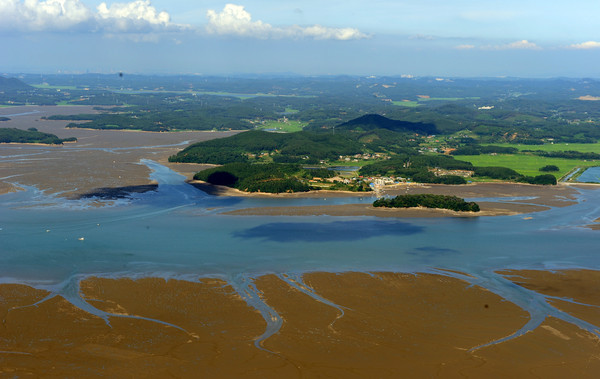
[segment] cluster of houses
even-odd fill
[[[372,154],[368,153],[364,153],[362,154],[356,154],[352,156],[344,156],[340,155],[339,158],[340,161],[353,162],[357,162],[361,160],[377,160],[386,159],[386,160],[391,158],[388,154],[380,153],[374,153]]]
[[[445,176],[449,175],[460,176],[465,178],[472,177],[474,173],[474,171],[470,170],[449,170],[437,168],[433,168],[428,170],[433,173],[436,176]]]

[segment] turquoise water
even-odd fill
[[[50,196],[30,187],[23,191],[0,196],[0,281],[17,282],[48,289],[93,313],[93,309],[78,296],[78,280],[90,275],[113,277],[159,276],[196,280],[200,276],[220,277],[229,281],[249,303],[274,320],[271,309],[247,286],[255,276],[266,273],[287,274],[298,279],[303,271],[372,271],[435,272],[439,269],[450,269],[471,274],[475,279],[446,273],[485,287],[531,312],[532,320],[519,334],[534,328],[548,315],[559,317],[591,331],[598,328],[553,309],[546,301],[545,297],[515,285],[493,272],[503,268],[536,268],[540,269],[581,268],[600,269],[599,233],[582,227],[600,217],[600,190],[582,189],[576,205],[533,214],[526,220],[523,215],[513,216],[469,218],[383,219],[371,217],[331,217],[317,216],[291,217],[233,216],[219,214],[232,209],[262,206],[286,206],[372,202],[373,198],[252,199],[248,198],[221,198],[210,196],[184,183],[182,176],[152,161],[142,161],[153,170],[152,178],[159,183],[158,191],[135,195],[132,199],[107,203],[106,207],[92,207],[89,200],[72,201]],[[270,334],[278,328],[270,322]]]

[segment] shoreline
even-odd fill
[[[479,204],[481,208],[481,212],[458,212],[442,209],[414,208],[376,208],[368,204],[323,205],[319,206],[294,206],[247,208],[221,213],[225,215],[262,216],[316,216],[320,215],[339,216],[410,217],[476,217],[516,215],[545,211],[553,207],[563,207],[575,204],[577,191],[569,186],[538,186],[527,184],[504,182],[485,182],[462,185],[415,184],[385,188],[384,194],[392,196],[408,193],[415,194],[430,193],[444,195],[452,195],[464,198],[469,198]],[[193,180],[187,182],[195,187],[209,194],[216,196],[271,198],[310,198],[351,197],[360,198],[371,197],[376,200],[375,192],[317,191],[275,194],[263,193],[249,193],[228,187],[215,185],[200,181]],[[477,198],[507,197],[507,202],[478,201]],[[529,197],[525,200],[510,200],[516,198]]]
[[[83,376],[91,370],[101,376],[197,377],[198,372],[215,377],[299,377],[312,376],[357,377],[373,376],[391,378],[410,372],[419,376],[564,376],[592,377],[600,368],[598,353],[599,337],[550,313],[536,329],[502,342],[498,342],[523,328],[531,317],[526,310],[480,286],[470,284],[468,274],[452,271],[447,273],[357,272],[328,273],[316,271],[294,276],[266,274],[251,278],[261,299],[273,311],[270,322],[280,326],[261,339],[268,327],[264,317],[241,298],[233,283],[217,277],[200,277],[186,280],[151,277],[119,278],[87,277],[79,282],[79,294],[95,311],[87,313],[60,295],[49,297],[50,292],[21,284],[0,283],[0,312],[3,316],[3,338],[0,342],[0,374],[9,375]],[[600,324],[599,301],[593,290],[600,279],[600,270],[501,270],[496,273],[540,296],[553,296],[550,306],[584,321]],[[577,304],[558,299],[573,298]]]
[[[481,212],[460,212],[444,209],[437,209],[420,207],[408,208],[392,208],[374,207],[368,204],[355,204],[312,206],[261,207],[240,209],[221,213],[225,215],[248,216],[318,216],[322,215],[331,216],[370,216],[386,218],[417,218],[446,217],[467,218],[493,216],[506,216],[539,212],[550,209],[549,207],[533,205],[485,202],[478,202],[481,208]]]
[[[563,207],[575,204],[576,193],[576,185],[539,186],[506,182],[484,182],[457,186],[434,184],[427,185],[423,184],[404,186],[386,189],[385,194],[391,196],[403,194],[431,193],[469,198],[481,206],[481,212],[457,212],[444,209],[420,208],[376,208],[364,203],[353,203],[341,205],[299,206],[277,206],[240,209],[221,213],[225,215],[248,216],[316,216],[320,215],[337,216],[359,216],[420,218],[427,217],[459,217],[463,218],[518,215],[545,211],[553,207]],[[187,180],[186,183],[210,195],[224,197],[263,198],[275,199],[306,198],[368,198],[377,199],[374,192],[358,192],[322,190],[318,191],[273,194],[269,193],[248,193],[236,189],[195,180]],[[70,199],[82,199],[96,197],[108,200],[126,198],[131,194],[155,191],[158,186],[149,180],[148,183],[118,186],[99,187],[89,191],[67,192],[63,195]],[[194,170],[174,164],[165,163],[170,167],[186,177],[190,177]],[[491,198],[489,197],[507,198],[506,202],[478,201],[478,198]],[[20,190],[12,186],[6,186],[2,193],[12,193]],[[591,224],[588,228],[600,230],[600,224]],[[586,184],[585,188],[600,188],[600,185]],[[529,197],[525,200],[510,200],[514,197],[518,198]],[[137,164],[129,167],[145,169]]]

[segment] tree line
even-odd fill
[[[427,194],[411,194],[409,195],[400,195],[393,198],[382,198],[374,201],[373,206],[376,207],[401,208],[407,208],[420,207],[442,209],[447,209],[460,212],[479,212],[480,208],[478,204],[474,202],[467,202],[463,199],[455,196]]]

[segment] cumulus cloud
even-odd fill
[[[41,1],[35,0],[0,0],[0,28],[5,29],[32,30],[32,31],[53,30],[66,30],[85,23],[92,19],[93,15],[89,8],[87,7],[78,0],[53,0]]]
[[[220,34],[245,35],[266,38],[272,31],[274,27],[261,21],[252,21],[250,13],[245,10],[243,6],[231,4],[227,4],[224,8],[222,12],[218,13],[214,10],[208,10],[207,15],[208,21],[207,30],[209,33]]]
[[[90,8],[80,0],[0,0],[0,31],[33,32],[51,31],[58,32],[78,31],[83,32],[98,32],[113,37],[122,37],[140,41],[156,41],[160,32],[192,30],[190,26],[171,23],[171,17],[167,12],[158,10],[152,5],[150,0],[135,0],[127,2],[103,2],[94,9]],[[276,27],[259,20],[255,21],[242,5],[227,4],[220,13],[211,9],[206,14],[208,22],[204,30],[209,34],[220,35],[230,35],[264,39],[273,38],[303,38],[345,40],[364,38],[368,36],[353,28],[333,28],[317,25],[302,27],[297,25],[282,27]]]
[[[317,39],[327,39],[346,40],[364,38],[368,36],[353,28],[331,28],[318,25],[303,27],[297,25],[285,27],[275,27],[262,21],[253,21],[250,13],[245,10],[243,6],[232,4],[227,4],[220,13],[214,10],[208,10],[207,15],[208,23],[206,27],[207,32],[211,34],[224,35],[230,35],[264,39],[271,38],[294,38],[307,37]]]
[[[573,49],[593,49],[600,48],[600,42],[594,41],[589,41],[581,43],[568,46]]]
[[[170,23],[170,15],[166,12],[159,12],[151,4],[149,0],[137,0],[126,3],[114,3],[110,6],[103,2],[94,11],[78,0],[0,0],[0,29],[27,31],[65,31],[75,29],[79,30],[107,32],[138,32],[151,30],[170,29],[178,27]]]
[[[139,0],[129,3],[117,3],[113,4],[109,7],[105,2],[101,3],[97,8],[97,15],[98,19],[116,28],[121,31],[137,30],[146,27],[168,27],[170,23],[170,15],[166,12],[159,12],[151,5],[149,0]]]

